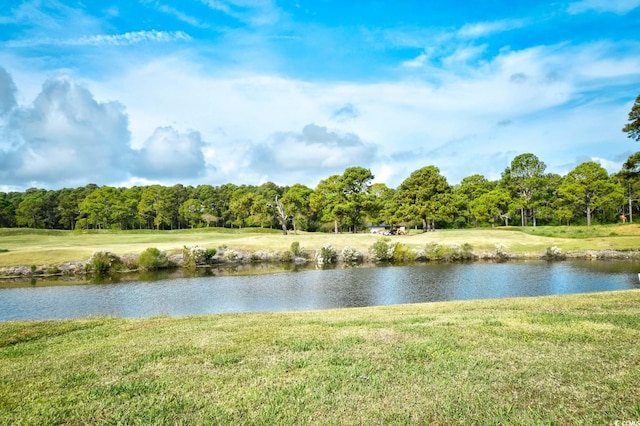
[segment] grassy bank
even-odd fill
[[[245,229],[239,230],[207,229],[172,231],[105,231],[83,232],[33,230],[23,229],[0,229],[0,267],[26,265],[54,265],[72,261],[89,259],[95,251],[109,251],[121,256],[140,253],[150,246],[170,252],[179,252],[183,246],[197,245],[207,248],[217,248],[224,245],[238,250],[255,251],[262,250],[282,252],[288,250],[293,241],[298,241],[305,250],[316,250],[326,243],[330,243],[339,250],[347,245],[366,252],[380,236],[365,234],[340,234],[308,233],[284,236],[276,230]],[[584,227],[555,227],[448,230],[392,237],[393,240],[409,247],[419,247],[431,242],[442,244],[470,244],[475,251],[493,251],[498,244],[509,252],[517,254],[529,253],[542,254],[548,246],[558,246],[564,251],[599,250],[627,250],[640,248],[640,226],[634,224]]]
[[[557,297],[440,303],[315,312],[221,315],[179,318],[119,319],[98,318],[69,321],[0,323],[0,424],[409,424],[609,424],[616,420],[640,420],[640,314],[640,290]]]

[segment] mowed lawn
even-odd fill
[[[141,319],[92,318],[68,321],[0,322],[0,425],[95,424],[359,424],[511,424],[609,424],[640,419],[640,290],[629,291],[552,297],[453,302],[311,312],[214,315],[176,318],[160,317]]]
[[[331,243],[339,251],[347,245],[366,252],[380,236],[363,233],[357,234],[305,233],[282,235],[278,230],[258,229],[233,230],[217,228],[173,231],[103,231],[81,232],[32,230],[24,229],[0,229],[0,266],[39,265],[53,265],[75,260],[88,260],[95,251],[110,251],[118,255],[138,254],[151,246],[169,252],[178,252],[185,246],[198,245],[205,248],[218,248],[222,246],[249,251],[287,251],[295,240],[299,242],[302,248],[310,251],[318,249],[325,243]],[[407,236],[394,236],[390,239],[411,247],[420,247],[430,242],[441,244],[470,244],[475,252],[492,251],[498,244],[511,253],[543,254],[546,248],[555,245],[565,251],[580,250],[632,250],[640,248],[640,226],[633,224],[584,227],[490,228],[455,230],[440,230],[428,233],[413,233]]]

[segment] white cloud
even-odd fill
[[[442,64],[417,66],[413,73],[438,74],[438,84],[416,79],[364,84],[308,82],[265,75],[242,74],[235,76],[205,73],[192,63],[179,58],[168,58],[134,70],[118,79],[92,85],[103,98],[120,100],[126,104],[130,115],[134,146],[140,146],[159,123],[171,123],[177,128],[196,128],[209,143],[203,150],[207,164],[217,169],[207,174],[206,181],[216,183],[254,183],[266,179],[288,184],[298,182],[313,185],[337,168],[355,164],[369,167],[379,176],[387,176],[389,185],[396,185],[414,170],[433,163],[454,183],[475,171],[496,179],[515,155],[537,149],[536,155],[549,164],[573,164],[578,148],[586,155],[612,159],[623,148],[615,142],[625,138],[616,126],[627,118],[619,103],[624,80],[636,81],[640,71],[640,61],[633,53],[640,49],[635,43],[626,47],[627,55],[618,57],[619,46],[605,43],[578,46],[564,44],[513,51],[506,49],[494,57],[477,64],[459,64],[452,60]],[[303,131],[282,131],[286,129],[302,129],[309,123],[325,123],[329,119],[337,128],[324,131],[338,135],[355,134],[362,144],[376,146],[375,150],[356,147],[341,156],[334,156],[332,148],[304,137]],[[114,92],[113,87],[126,87],[128,91]],[[602,108],[581,108],[592,103]],[[593,93],[606,93],[595,98]]]
[[[366,167],[372,163],[378,148],[372,144],[364,142],[356,134],[331,131],[325,127],[312,124],[308,124],[299,132],[279,132],[270,137],[267,142],[254,145],[250,152],[250,167],[269,180],[280,180],[285,176],[312,177],[316,179],[320,179],[335,173],[339,173],[349,166],[358,165]]]
[[[219,11],[238,20],[258,26],[275,24],[280,18],[281,12],[272,0],[200,0],[211,9]]]
[[[0,146],[0,176],[4,182],[23,186],[38,185],[56,186],[67,185],[83,185],[89,182],[111,182],[126,175],[127,161],[130,153],[129,146],[128,118],[122,105],[116,102],[101,103],[96,101],[88,90],[76,84],[71,79],[57,78],[46,82],[31,107],[14,109],[11,113],[6,126],[2,129],[4,146]]]
[[[600,13],[606,12],[610,12],[618,14],[625,14],[640,6],[640,0],[582,0],[580,1],[570,3],[567,12],[570,14],[578,14],[593,11]]]
[[[158,8],[161,12],[174,16],[179,20],[195,27],[200,28],[208,28],[210,25],[195,17],[189,15],[177,9],[170,6],[164,5],[159,5]]]
[[[488,22],[481,22],[464,25],[458,32],[458,36],[465,38],[474,38],[485,37],[497,33],[511,30],[523,27],[525,24],[524,20],[509,19],[511,20],[504,20]]]
[[[182,31],[167,32],[163,31],[152,30],[146,31],[129,32],[121,34],[109,35],[96,35],[67,39],[54,39],[46,37],[44,38],[18,40],[5,42],[8,47],[25,47],[41,45],[57,45],[80,46],[102,46],[106,45],[115,46],[131,45],[146,42],[161,42],[184,41],[191,40],[191,37],[186,33]]]
[[[195,131],[185,134],[180,133],[172,127],[158,127],[151,137],[145,141],[143,148],[136,153],[132,171],[136,176],[144,176],[145,178],[170,180],[195,178],[204,175],[206,166],[203,151],[204,145],[199,132]]]
[[[163,31],[152,30],[150,31],[139,31],[113,35],[102,35],[86,36],[76,39],[63,40],[61,44],[78,45],[129,45],[148,41],[157,42],[180,41],[186,41],[191,39],[189,35],[182,31],[167,32]]]
[[[606,169],[609,174],[617,172],[621,170],[623,162],[619,161],[613,161],[608,159],[596,157],[592,157],[591,160],[599,164],[604,168]]]
[[[5,115],[12,109],[16,106],[16,88],[14,83],[10,75],[4,68],[0,67],[0,119]]]
[[[549,171],[566,173],[574,167],[577,156],[613,161],[629,149],[629,143],[620,129],[626,119],[630,100],[637,94],[626,92],[637,86],[640,73],[639,44],[630,42],[623,46],[606,43],[580,45],[562,44],[518,50],[504,49],[496,55],[476,62],[462,59],[420,64],[406,72],[411,78],[376,83],[314,82],[228,69],[219,71],[183,56],[169,56],[140,65],[134,61],[119,74],[96,81],[83,81],[99,99],[114,99],[127,108],[131,138],[116,144],[134,166],[115,165],[116,174],[103,169],[100,182],[172,181],[187,184],[258,183],[267,179],[287,186],[298,182],[314,186],[319,180],[352,165],[370,167],[379,180],[395,187],[413,171],[426,165],[435,164],[452,183],[477,172],[495,180],[517,153],[532,152],[549,165]],[[84,184],[98,173],[85,175],[74,174]],[[197,129],[198,137],[182,129]],[[190,154],[182,158],[171,149]],[[438,81],[431,84],[432,73],[437,73]],[[86,163],[87,156],[76,155]],[[132,176],[132,168],[140,175]]]

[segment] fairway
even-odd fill
[[[617,420],[640,419],[640,351],[637,343],[640,338],[640,290],[569,296],[439,303],[310,312],[214,315],[196,317],[129,319],[93,318],[71,321],[4,322],[0,327],[0,425],[25,424],[568,424],[612,424]]]
[[[191,230],[165,231],[102,231],[82,232],[17,229],[0,229],[0,249],[9,251],[0,252],[0,267],[7,266],[57,264],[71,261],[88,260],[96,251],[110,251],[120,256],[138,254],[151,246],[172,253],[179,253],[183,247],[196,245],[206,248],[218,248],[222,246],[247,251],[289,251],[292,242],[298,241],[303,249],[310,251],[318,250],[325,243],[331,243],[338,251],[347,246],[366,252],[381,236],[364,233],[357,234],[305,233],[283,235],[277,230],[254,228],[238,229],[204,228]],[[486,228],[455,230],[439,230],[427,233],[412,233],[406,236],[393,236],[390,240],[414,248],[421,247],[430,242],[448,245],[469,243],[475,252],[492,252],[498,244],[510,253],[542,255],[547,247],[556,246],[565,251],[610,250],[635,250],[640,248],[640,226],[633,224],[584,227]]]

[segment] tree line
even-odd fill
[[[460,228],[507,225],[526,226],[613,223],[638,217],[638,202],[640,198],[640,152],[629,157],[620,171],[611,175],[600,165],[594,162],[584,162],[564,176],[546,172],[546,165],[533,154],[527,153],[516,156],[498,180],[492,181],[479,174],[466,177],[458,185],[450,185],[436,166],[427,166],[415,171],[395,189],[381,183],[373,183],[374,176],[368,168],[350,166],[341,174],[332,175],[320,181],[315,190],[301,184],[281,186],[268,182],[258,186],[227,184],[223,185],[173,186],[150,185],[121,188],[91,184],[78,188],[54,190],[31,188],[23,192],[0,192],[0,227],[24,227],[50,229],[147,229],[166,230],[211,227],[241,228],[258,227],[297,231],[358,232],[370,225],[402,226],[430,231],[439,228]]]

